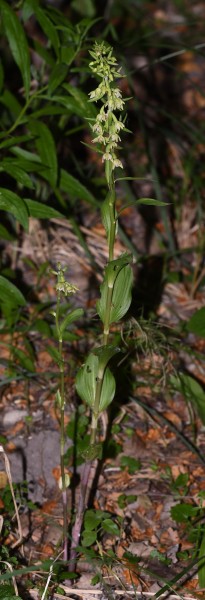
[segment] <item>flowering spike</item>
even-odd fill
[[[92,130],[97,136],[93,138],[93,143],[101,143],[104,147],[104,151],[102,159],[105,164],[109,161],[109,168],[106,167],[105,172],[110,173],[117,167],[123,168],[123,163],[116,157],[116,152],[119,147],[119,143],[121,140],[119,133],[125,127],[123,122],[117,118],[115,112],[123,110],[125,102],[122,98],[121,90],[114,85],[114,80],[122,76],[119,68],[117,71],[117,61],[112,53],[113,51],[111,47],[104,42],[95,42],[94,48],[90,53],[93,59],[89,65],[93,73],[99,77],[101,81],[96,89],[90,92],[90,102],[97,102],[101,100],[103,104],[96,118],[95,123],[91,126]]]

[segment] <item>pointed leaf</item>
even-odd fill
[[[94,350],[93,353],[98,356],[99,360],[99,366],[100,370],[104,369],[111,358],[116,354],[120,352],[120,348],[110,345],[106,345],[108,346],[102,346]]]
[[[48,40],[50,40],[51,44],[53,47],[57,56],[59,56],[59,52],[60,42],[57,30],[56,29],[52,22],[47,15],[45,11],[45,8],[44,10],[38,6],[34,11],[37,19]]]
[[[13,192],[9,190],[4,188],[0,188],[0,210],[4,210],[12,213],[18,221],[19,221],[26,231],[28,231],[28,210],[26,204],[23,199]]]
[[[68,326],[73,322],[83,316],[84,312],[82,308],[76,308],[67,315],[64,319],[59,328],[61,336],[63,333]]]
[[[127,312],[130,306],[132,299],[133,274],[131,266],[127,265],[121,269],[116,279],[114,286],[112,300],[112,306],[110,314],[111,323],[119,321]]]
[[[92,408],[94,407],[96,390],[97,378],[98,378],[99,362],[98,357],[91,353],[88,357],[83,367],[79,371],[76,378],[76,388],[78,393],[82,400],[83,400]],[[115,380],[109,368],[106,368],[103,379],[100,402],[99,411],[100,412],[106,409],[109,404],[111,403],[115,393]]]
[[[30,61],[28,44],[24,30],[15,12],[11,8],[8,3],[3,0],[1,0],[0,7],[2,17],[3,25],[14,60],[19,68],[21,72],[22,77],[25,89],[26,96],[27,98],[29,94],[30,84]]]
[[[26,301],[23,295],[17,287],[3,276],[0,276],[0,302],[3,302],[2,301],[6,303],[8,302],[16,306],[24,306],[26,305]]]
[[[15,164],[15,161],[11,159],[3,159],[1,163],[0,170],[4,171],[12,177],[18,182],[25,187],[27,187],[32,190],[34,186],[32,180],[28,174],[17,164]]]
[[[37,150],[41,159],[43,166],[46,167],[46,171],[44,172],[44,176],[49,182],[52,187],[55,188],[57,181],[58,169],[56,149],[54,139],[49,129],[45,123],[32,119],[29,123],[29,128],[36,138],[35,142]]]
[[[97,536],[97,532],[95,531],[84,531],[82,535],[82,539],[81,543],[83,547],[88,547],[95,543],[96,541]]]
[[[136,205],[142,205],[159,206],[168,206],[168,203],[154,199],[148,198],[141,198],[136,201]]]
[[[96,206],[96,201],[94,197],[90,191],[79,181],[63,169],[61,169],[60,176],[60,189],[68,194],[71,198],[76,198],[87,201],[90,204]]]
[[[87,94],[86,94],[79,89],[80,88],[75,86],[75,87],[68,83],[64,83],[63,87],[74,99],[76,104],[82,112],[82,116],[87,119],[92,118],[96,119],[97,110],[94,104],[92,104],[89,102]]]
[[[102,521],[102,527],[104,530],[105,531],[110,534],[113,535],[119,536],[120,535],[120,531],[119,528],[115,522],[110,519],[106,519]]]
[[[113,289],[112,300],[112,304],[110,312],[110,318],[109,325],[114,322],[118,321],[125,315],[129,308],[131,303],[132,297],[133,274],[130,265],[127,265],[122,267],[115,278]],[[105,280],[101,286],[101,297],[96,306],[99,316],[104,324],[106,316],[107,308],[107,303],[108,283],[106,277]]]
[[[65,78],[68,72],[68,68],[67,64],[64,64],[60,63],[55,65],[53,71],[52,71],[49,79],[48,92],[50,94],[52,94],[55,90],[62,82]]]
[[[26,205],[28,210],[29,216],[31,216],[34,218],[42,219],[61,218],[65,218],[65,216],[57,210],[47,205],[40,202],[29,199],[24,199],[24,201]]]
[[[100,400],[99,411],[100,412],[102,412],[107,409],[107,408],[114,398],[115,395],[116,385],[115,379],[112,373],[108,367],[107,367],[104,374],[102,387]]]

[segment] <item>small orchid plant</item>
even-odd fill
[[[125,130],[125,126],[119,114],[123,111],[125,102],[115,80],[122,76],[111,47],[104,42],[95,42],[94,48],[90,52],[92,59],[89,66],[94,75],[101,80],[97,88],[90,93],[90,102],[101,102],[101,107],[94,122],[90,123],[94,136],[93,143],[99,144],[103,149],[99,148],[105,168],[105,176],[108,188],[108,193],[102,204],[101,215],[106,234],[108,245],[108,261],[104,270],[104,276],[100,291],[100,296],[96,306],[97,311],[103,326],[102,342],[92,350],[77,375],[76,382],[77,395],[91,408],[91,419],[90,442],[88,447],[83,453],[85,464],[81,480],[80,496],[76,513],[76,518],[72,533],[70,564],[71,571],[75,568],[76,556],[76,549],[78,545],[88,496],[88,483],[90,471],[94,460],[101,458],[102,454],[102,444],[98,438],[98,422],[101,415],[107,408],[114,398],[116,386],[115,378],[108,365],[113,356],[120,352],[120,348],[110,342],[110,331],[111,325],[119,321],[128,311],[131,301],[131,294],[133,279],[132,269],[130,265],[133,256],[126,252],[116,259],[114,255],[118,216],[116,208],[116,194],[114,172],[117,167],[124,168],[117,155],[120,141],[120,132]]]

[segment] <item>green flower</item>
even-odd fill
[[[89,93],[90,101],[95,102],[101,100],[103,104],[96,118],[95,123],[91,125],[93,133],[98,135],[93,139],[93,143],[98,143],[104,146],[104,152],[102,158],[103,162],[108,160],[111,164],[111,171],[117,167],[123,168],[122,162],[117,158],[116,153],[121,140],[119,132],[125,128],[124,123],[116,116],[115,112],[123,110],[125,102],[122,98],[121,90],[113,82],[121,76],[120,69],[117,71],[117,59],[112,55],[113,49],[104,42],[95,42],[94,48],[90,53],[93,59],[90,63],[90,69],[102,80],[96,89]]]

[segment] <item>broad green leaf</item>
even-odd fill
[[[118,321],[125,315],[129,308],[131,303],[132,297],[133,273],[131,268],[129,264],[125,265],[127,266],[123,266],[117,274],[113,286],[112,301],[110,313],[109,325],[114,322]],[[106,276],[105,279],[100,289],[101,291],[101,297],[96,306],[99,315],[103,323],[105,323],[106,314],[107,310],[107,305],[108,283]]]
[[[60,333],[62,336],[64,332],[67,327],[76,320],[83,316],[84,312],[82,308],[77,308],[73,310],[64,318],[64,319],[60,325],[59,330],[60,328]]]
[[[179,377],[175,376],[171,376],[170,381],[174,388],[184,395],[184,396],[187,401],[192,403],[200,418],[203,424],[205,424],[205,393],[201,385],[192,377],[183,373],[180,373]]]
[[[47,337],[45,338],[50,338],[51,336],[51,328],[49,324],[43,319],[38,318],[40,319],[35,319],[34,323],[29,327],[30,331],[37,331],[42,334],[40,335]]]
[[[0,276],[0,302],[8,303],[6,302],[8,302],[16,306],[24,306],[26,305],[26,301],[23,295],[17,287],[3,276]]]
[[[54,66],[54,67],[50,75],[48,89],[48,94],[52,94],[58,86],[62,83],[66,76],[68,72],[68,65],[66,64],[59,63]]]
[[[83,16],[89,17],[90,18],[94,17],[96,13],[96,9],[94,5],[93,0],[72,0],[72,2],[71,4],[73,9],[74,9]]]
[[[79,101],[79,96],[76,101],[75,97],[72,97],[65,94],[64,96],[57,95],[53,96],[50,97],[51,102],[64,107],[64,114],[66,114],[66,110],[69,115],[75,115],[79,116],[83,120],[88,118],[90,119],[95,117],[96,113],[93,112],[93,110],[90,110],[89,105],[86,107],[86,100],[88,101],[86,97],[85,96],[85,101],[84,103]],[[44,94],[43,98],[47,99],[47,98]]]
[[[64,63],[68,66],[70,66],[74,59],[76,55],[76,48],[71,46],[66,45],[66,46],[62,44],[61,47],[61,59],[62,63]]]
[[[9,190],[4,188],[0,188],[0,210],[4,210],[12,213],[18,221],[19,221],[26,231],[28,231],[28,210],[26,204],[23,199],[21,199],[18,195],[13,192]]]
[[[35,366],[34,362],[25,352],[18,348],[13,348],[13,352],[14,358],[16,358],[23,369],[24,369],[31,372],[35,372]]]
[[[25,187],[31,188],[32,190],[34,186],[32,180],[28,174],[12,159],[3,159],[3,160],[0,164],[0,171],[4,171],[12,177],[19,183]]]
[[[199,507],[195,507],[190,504],[185,503],[181,503],[176,505],[171,508],[171,518],[177,522],[185,522],[192,517],[196,518],[198,511],[199,513]]]
[[[49,129],[45,123],[35,120],[31,119],[29,122],[29,128],[34,136],[36,137],[35,144],[43,165],[46,169],[44,172],[44,176],[49,182],[52,187],[55,188],[57,182],[58,168],[56,149],[54,139]]]
[[[51,357],[53,358],[57,365],[59,365],[61,362],[61,357],[59,351],[58,352],[57,348],[53,347],[50,345],[46,347],[46,350]]]
[[[141,466],[141,463],[139,459],[135,459],[134,457],[127,456],[125,455],[121,457],[121,459],[120,464],[122,469],[126,468],[127,466],[129,474],[134,474],[135,472],[140,470]]]
[[[86,510],[86,511],[84,519],[84,526],[86,530],[92,531],[92,530],[97,528],[101,522],[104,517],[104,519],[110,516],[108,512],[104,512],[100,510],[96,509],[88,509],[90,510]]]
[[[95,543],[97,538],[97,532],[95,531],[84,531],[82,535],[82,538],[81,543],[83,547],[88,547]]]
[[[17,118],[22,109],[22,108],[16,97],[8,90],[4,90],[4,92],[2,96],[0,98],[0,103],[4,105],[9,110],[11,114],[14,119]],[[3,136],[6,134],[2,133],[1,135]],[[7,140],[8,142],[10,141],[8,140]]]
[[[188,330],[203,338],[205,338],[205,307],[202,307],[194,313],[188,322],[187,321],[186,327]]]
[[[199,553],[199,558],[200,560],[198,566],[198,572],[199,584],[200,588],[205,588],[205,534],[204,532],[200,546]]]
[[[91,104],[88,99],[88,96],[77,87],[75,85],[75,87],[68,83],[64,83],[63,88],[74,98],[75,102],[75,106],[77,105],[82,112],[82,116],[88,118],[95,118],[97,113],[97,110],[94,104]]]
[[[102,346],[97,348],[92,352],[98,357],[99,361],[99,366],[100,370],[105,368],[107,365],[110,359],[116,354],[120,352],[120,348],[110,345],[106,345],[108,346]]]
[[[106,267],[105,274],[107,281],[107,282],[109,286],[114,285],[114,283],[121,269],[123,268],[131,262],[132,262],[132,256],[129,252],[125,252],[118,258],[112,261],[110,261]]]
[[[121,269],[115,281],[114,286],[112,298],[112,306],[110,314],[110,322],[116,322],[120,320],[127,312],[130,306],[132,298],[133,274],[131,266],[127,265]]]
[[[0,238],[10,241],[11,241],[15,239],[15,236],[7,230],[4,226],[5,225],[0,224]]]
[[[103,530],[112,535],[119,536],[120,534],[120,530],[116,523],[110,519],[106,519],[102,521],[102,526]]]
[[[25,199],[24,201],[26,205],[28,210],[29,216],[40,219],[62,218],[65,218],[65,216],[57,210],[47,205],[40,202],[29,199]]]
[[[24,30],[21,24],[19,19],[14,11],[9,5],[7,1],[1,0],[0,4],[0,8],[2,17],[3,25],[13,57],[15,61],[21,72],[22,77],[25,89],[26,97],[28,98],[30,87],[30,60],[28,44]]]
[[[92,408],[94,407],[96,390],[97,378],[98,380],[99,362],[98,357],[91,353],[88,357],[84,365],[78,372],[76,379],[76,388],[78,393],[82,400],[83,400]],[[111,372],[109,368],[107,367],[104,373],[100,399],[99,412],[104,411],[112,401],[114,397],[115,393],[115,379]]]
[[[97,442],[99,443],[91,444],[86,448],[86,449],[81,452],[82,458],[86,461],[92,461],[97,459],[101,459],[102,457],[103,446],[101,442]]]
[[[69,196],[73,198],[77,198],[85,201],[92,205],[96,206],[96,201],[94,197],[90,191],[78,180],[63,169],[61,169],[60,174],[60,182],[59,186],[61,191],[66,192]]]
[[[40,6],[36,7],[38,8],[34,8],[34,11],[37,19],[42,29],[43,30],[54,49],[57,56],[58,58],[59,56],[59,52],[60,42],[57,30],[56,29],[52,22],[47,15],[45,9],[40,8]]]

